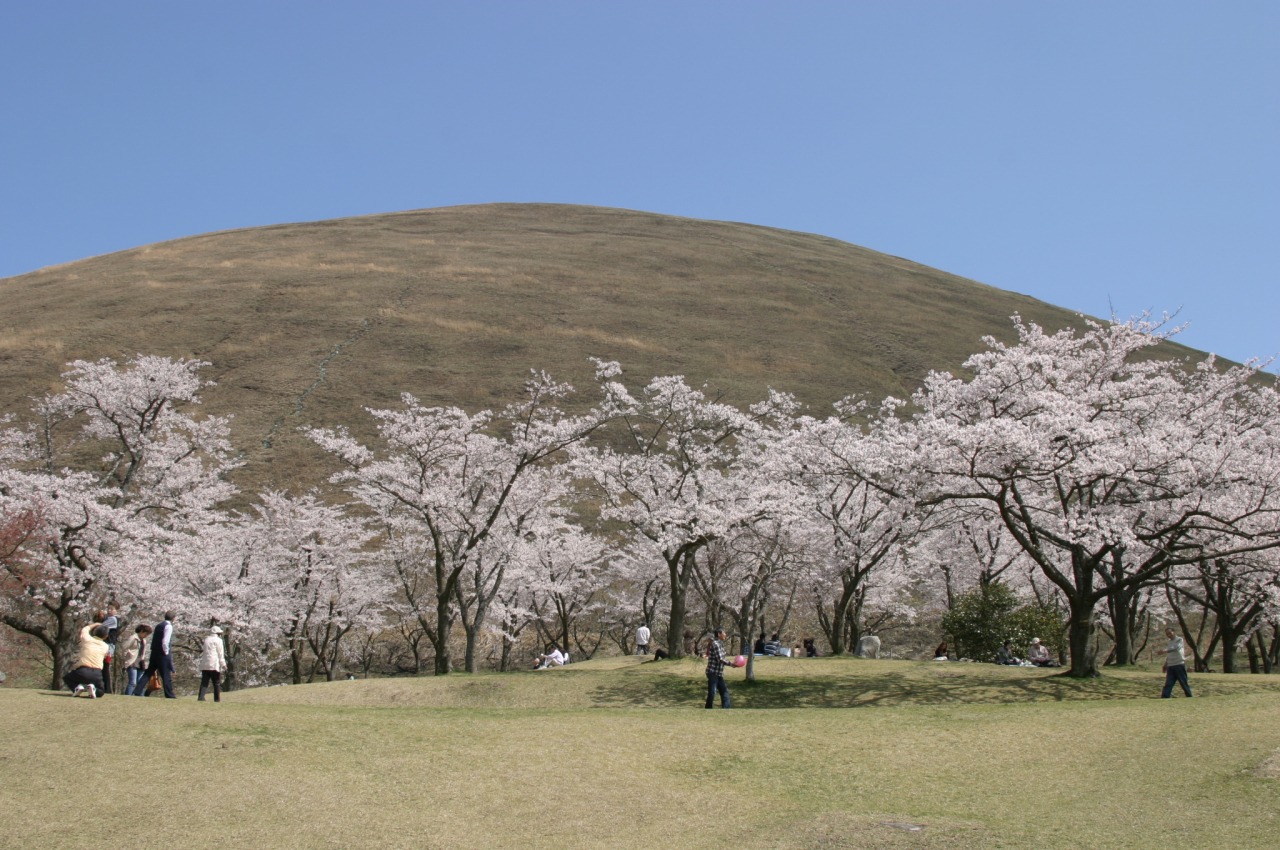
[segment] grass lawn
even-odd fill
[[[91,702],[45,691],[0,688],[0,847],[94,847],[111,835],[146,835],[143,845],[273,848],[578,848],[989,848],[1275,847],[1280,822],[1280,677],[1195,675],[1196,699],[1158,700],[1159,669],[1137,669],[1078,684],[1037,669],[847,659],[768,659],[758,665],[755,685],[730,671],[735,710],[707,712],[700,707],[705,682],[699,664],[614,657],[549,671],[344,682],[232,692],[221,704],[113,697]]]

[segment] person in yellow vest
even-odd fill
[[[85,695],[91,698],[96,698],[106,693],[103,677],[103,664],[108,651],[107,637],[109,630],[100,623],[91,623],[82,629],[79,635],[78,653],[72,670],[63,676],[63,680],[67,687],[72,690],[73,696]]]

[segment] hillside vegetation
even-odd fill
[[[532,368],[545,369],[589,392],[590,356],[620,361],[637,386],[657,374],[682,374],[742,406],[762,398],[768,385],[794,393],[819,413],[845,394],[906,395],[930,368],[955,369],[987,333],[1011,340],[1014,312],[1055,330],[1080,318],[1050,305],[830,238],[748,225],[581,206],[500,204],[427,210],[224,232],[160,243],[0,280],[5,309],[0,324],[0,411],[26,413],[30,398],[55,388],[65,363],[73,359],[128,358],[138,353],[208,360],[206,375],[219,383],[204,395],[209,412],[236,414],[234,437],[247,458],[242,485],[295,487],[320,481],[326,460],[296,432],[300,426],[345,424],[367,434],[363,406],[393,406],[404,391],[428,403],[482,409],[512,400]]]

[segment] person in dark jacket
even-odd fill
[[[144,695],[147,682],[152,674],[158,672],[162,680],[165,698],[172,699],[176,698],[172,682],[174,667],[172,653],[173,621],[176,616],[174,612],[167,611],[163,621],[155,626],[152,637],[150,661],[143,675],[135,686],[134,695]]]

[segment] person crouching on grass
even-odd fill
[[[708,687],[705,708],[712,709],[714,705],[714,699],[717,692],[720,696],[721,707],[728,710],[731,706],[731,699],[724,676],[725,656],[725,651],[721,642],[726,639],[727,633],[722,629],[715,629],[714,638],[708,641],[706,674],[708,682]]]
[[[82,629],[79,636],[78,654],[73,669],[63,676],[63,681],[75,697],[86,693],[91,699],[105,694],[103,675],[103,663],[109,648],[105,639],[109,633],[108,628],[100,623],[91,623]]]

